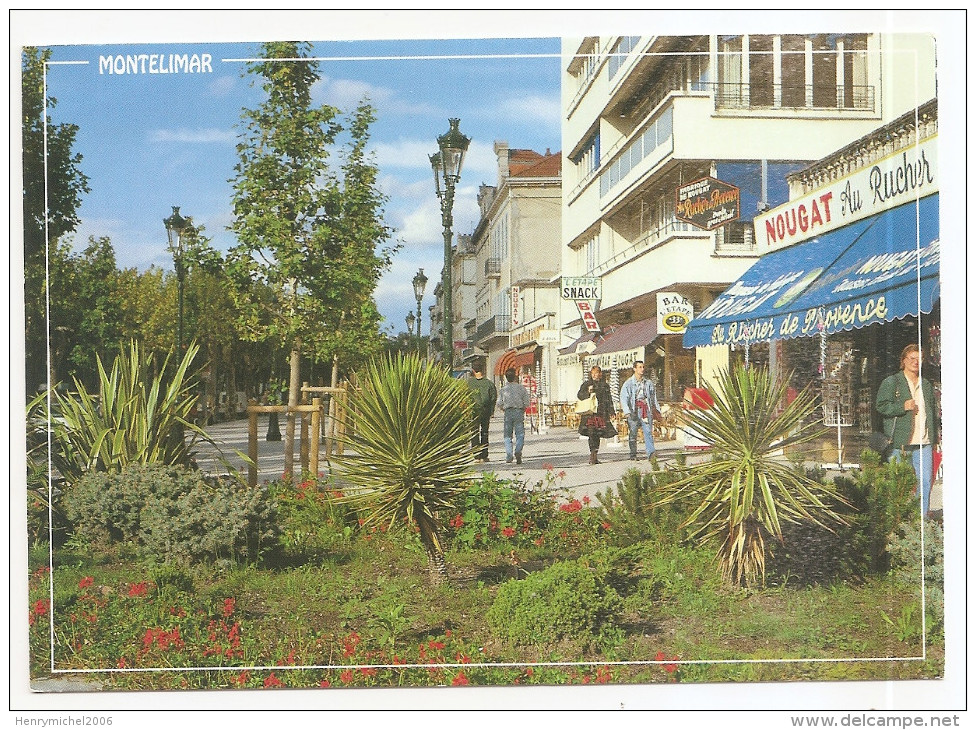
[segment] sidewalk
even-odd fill
[[[618,442],[604,440],[599,453],[599,464],[590,466],[587,440],[565,426],[550,427],[544,434],[531,432],[527,425],[522,464],[506,464],[502,430],[502,418],[497,416],[492,419],[489,435],[489,464],[472,464],[472,469],[496,473],[505,478],[517,478],[531,485],[544,480],[548,471],[557,477],[552,486],[569,489],[575,498],[594,497],[597,491],[605,492],[616,485],[624,471],[633,467],[646,471],[651,467],[646,460],[631,462],[625,437]],[[235,450],[246,454],[248,450],[247,436],[248,422],[244,419],[212,425],[206,429],[222,451],[229,462],[246,473],[246,463],[235,455]],[[268,416],[261,414],[258,426],[258,482],[280,477],[284,470],[284,442],[270,442],[266,440]],[[197,465],[206,472],[221,473],[226,471],[209,445],[197,443]],[[656,454],[660,463],[668,462],[681,447],[681,441],[657,441]],[[320,459],[320,469],[328,468],[323,455]],[[643,445],[638,442],[638,452],[643,455]],[[299,437],[296,432],[296,461]],[[284,436],[285,426],[282,420],[281,431]]]
[[[599,454],[600,464],[590,466],[587,440],[565,426],[550,427],[545,434],[533,433],[527,427],[523,452],[523,464],[506,464],[502,432],[502,417],[492,417],[489,435],[489,464],[472,464],[472,469],[495,473],[506,478],[517,478],[532,486],[544,479],[549,471],[556,477],[553,486],[567,489],[572,496],[580,499],[585,496],[595,499],[596,491],[604,492],[614,487],[627,469],[635,467],[643,471],[651,470],[647,460],[630,462],[626,439],[603,441]],[[223,452],[228,461],[246,474],[246,463],[234,454],[235,449],[246,455],[248,448],[247,437],[248,421],[244,419],[212,425],[206,429]],[[268,415],[261,414],[258,426],[258,482],[279,478],[284,470],[284,442],[270,442],[266,440]],[[197,465],[208,473],[223,473],[227,470],[217,459],[213,449],[208,444],[197,444]],[[656,455],[662,468],[683,446],[680,432],[676,441],[656,441]],[[942,510],[942,483],[940,479],[932,486],[931,509]],[[824,463],[830,477],[840,472]],[[320,458],[320,471],[328,468],[323,454]],[[643,455],[643,445],[638,442],[638,453]],[[298,436],[296,432],[296,461],[298,457]],[[282,419],[281,430],[284,436],[285,425]],[[689,461],[693,461],[697,455],[689,455]]]

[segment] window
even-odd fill
[[[749,49],[749,96],[750,106],[772,106],[773,98],[774,64],[773,49],[773,36],[761,35],[752,35],[748,37]]]
[[[626,62],[627,56],[637,45],[641,36],[629,36],[620,38],[614,46],[608,59],[608,75],[611,80],[624,63]]]
[[[584,247],[586,259],[586,271],[593,271],[600,263],[600,256],[599,235],[595,235],[586,243]]]
[[[837,59],[836,36],[824,34],[813,35],[812,52],[813,52],[812,65],[813,107],[834,107],[838,106],[837,93],[838,86],[837,79]]]
[[[807,106],[806,95],[806,36],[792,35],[782,36],[781,77],[781,106],[786,107],[803,107]]]

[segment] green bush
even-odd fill
[[[675,502],[660,506],[656,505],[663,486],[676,479],[674,472],[662,471],[655,462],[651,471],[643,472],[636,468],[626,469],[614,489],[596,493],[599,515],[610,526],[611,534],[619,544],[629,544],[652,537],[672,540],[683,533],[679,525],[690,510],[685,503]]]
[[[343,495],[331,486],[330,482],[307,477],[297,483],[289,479],[276,480],[268,486],[276,507],[277,540],[280,548],[290,557],[303,558],[315,557],[349,543],[356,526],[356,515],[354,511],[339,502]]]
[[[921,530],[917,519],[899,524],[890,538],[887,546],[892,576],[899,582],[916,589],[922,584],[922,571],[924,567],[926,610],[930,632],[941,630],[944,620],[944,542],[942,525],[934,520],[924,520]]]
[[[92,472],[83,477],[66,491],[64,498],[67,515],[73,526],[75,539],[97,543],[132,542],[141,556],[161,562],[182,564],[201,561],[231,559],[252,559],[269,543],[274,531],[272,527],[274,507],[265,489],[248,487],[235,480],[204,477],[200,472],[176,466],[129,464],[118,473]]]
[[[488,473],[478,480],[471,483],[456,499],[448,521],[449,533],[456,548],[470,550],[481,548],[496,543],[514,547],[524,543],[539,528],[545,525],[555,508],[555,501],[548,495],[544,496],[526,489],[524,484],[514,481],[501,479],[493,473]]]
[[[910,463],[883,463],[874,451],[864,451],[861,456],[861,467],[848,475],[835,478],[836,492],[844,502],[838,501],[834,509],[847,523],[830,529],[811,523],[788,523],[784,525],[782,542],[770,542],[771,554],[769,569],[772,576],[806,585],[827,583],[836,579],[863,579],[870,575],[884,574],[889,568],[888,544],[897,526],[918,512],[913,496],[915,476]],[[823,479],[825,472],[816,468],[807,471],[807,476],[814,479]]]
[[[612,584],[624,580],[620,567],[611,558],[590,556],[576,561],[556,563],[543,570],[530,574],[523,580],[513,580],[502,585],[486,617],[492,629],[512,643],[525,645],[554,642],[564,638],[590,640],[609,635],[614,630],[614,619],[623,607],[623,600]]]

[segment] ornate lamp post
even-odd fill
[[[179,214],[179,206],[172,206],[173,214],[163,220],[167,232],[169,248],[173,256],[178,283],[178,339],[179,355],[182,356],[184,350],[183,333],[184,305],[184,284],[186,274],[184,236],[192,228],[192,219],[184,218]]]
[[[405,318],[405,321],[408,329],[408,333],[412,338],[413,334],[413,327],[415,320],[415,316],[412,312],[408,312]]]
[[[420,268],[417,273],[413,278],[412,283],[415,296],[417,303],[417,311],[416,318],[418,338],[422,335],[421,327],[422,319],[422,301],[428,279],[423,272],[423,268]]]
[[[453,369],[453,323],[452,300],[452,213],[454,200],[455,186],[459,180],[465,154],[471,139],[459,132],[459,118],[451,118],[449,131],[437,139],[439,151],[430,157],[435,183],[435,190],[441,204],[442,222],[444,230],[444,255],[443,284],[444,304],[443,355],[446,367]]]

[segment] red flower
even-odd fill
[[[117,663],[117,667],[121,669],[126,667],[126,660],[124,656],[121,656]]]
[[[138,597],[147,595],[148,588],[147,584],[144,582],[134,584],[130,584],[128,592],[128,597]]]
[[[452,681],[452,686],[465,686],[469,684],[469,681],[463,671],[457,674]]]
[[[445,649],[445,644],[440,642],[434,641],[433,640],[429,642],[429,648],[434,651],[441,650]]]
[[[376,668],[366,667],[360,668],[360,673],[365,676],[371,677],[376,676],[377,672]]]
[[[48,614],[49,605],[47,599],[41,599],[36,601],[33,608],[33,612],[37,617],[42,616]]]
[[[588,505],[589,505],[590,501],[591,501],[589,497],[585,495],[584,496],[582,499],[583,504]]]
[[[94,584],[94,579],[90,576],[86,576],[80,580],[78,585],[79,589],[84,589],[89,587]]]
[[[506,527],[500,532],[504,537],[509,538],[515,535],[515,530],[510,527]]]
[[[343,683],[348,684],[352,682],[354,678],[354,673],[350,670],[344,670],[340,675],[340,679]]]
[[[235,609],[236,605],[236,600],[233,598],[226,598],[223,603],[222,614],[223,618],[229,618],[233,613]]]
[[[250,670],[244,670],[237,676],[232,678],[232,681],[239,686],[242,686],[247,683],[250,678]]]
[[[273,688],[282,687],[283,685],[282,681],[272,672],[269,676],[265,679],[263,684],[265,688]]]
[[[318,686],[323,688],[327,688],[331,687],[331,684],[328,679],[323,679],[319,684]]]
[[[449,524],[452,528],[457,529],[463,526],[464,522],[463,517],[458,513],[455,517],[450,520]]]
[[[601,525],[604,530],[610,530],[612,525],[608,522],[603,522]]]
[[[567,474],[565,470],[560,470],[562,471],[558,472],[557,477],[561,479],[565,478]]]
[[[578,500],[575,499],[570,502],[559,506],[559,510],[568,513],[573,513],[582,510],[583,504]]]

